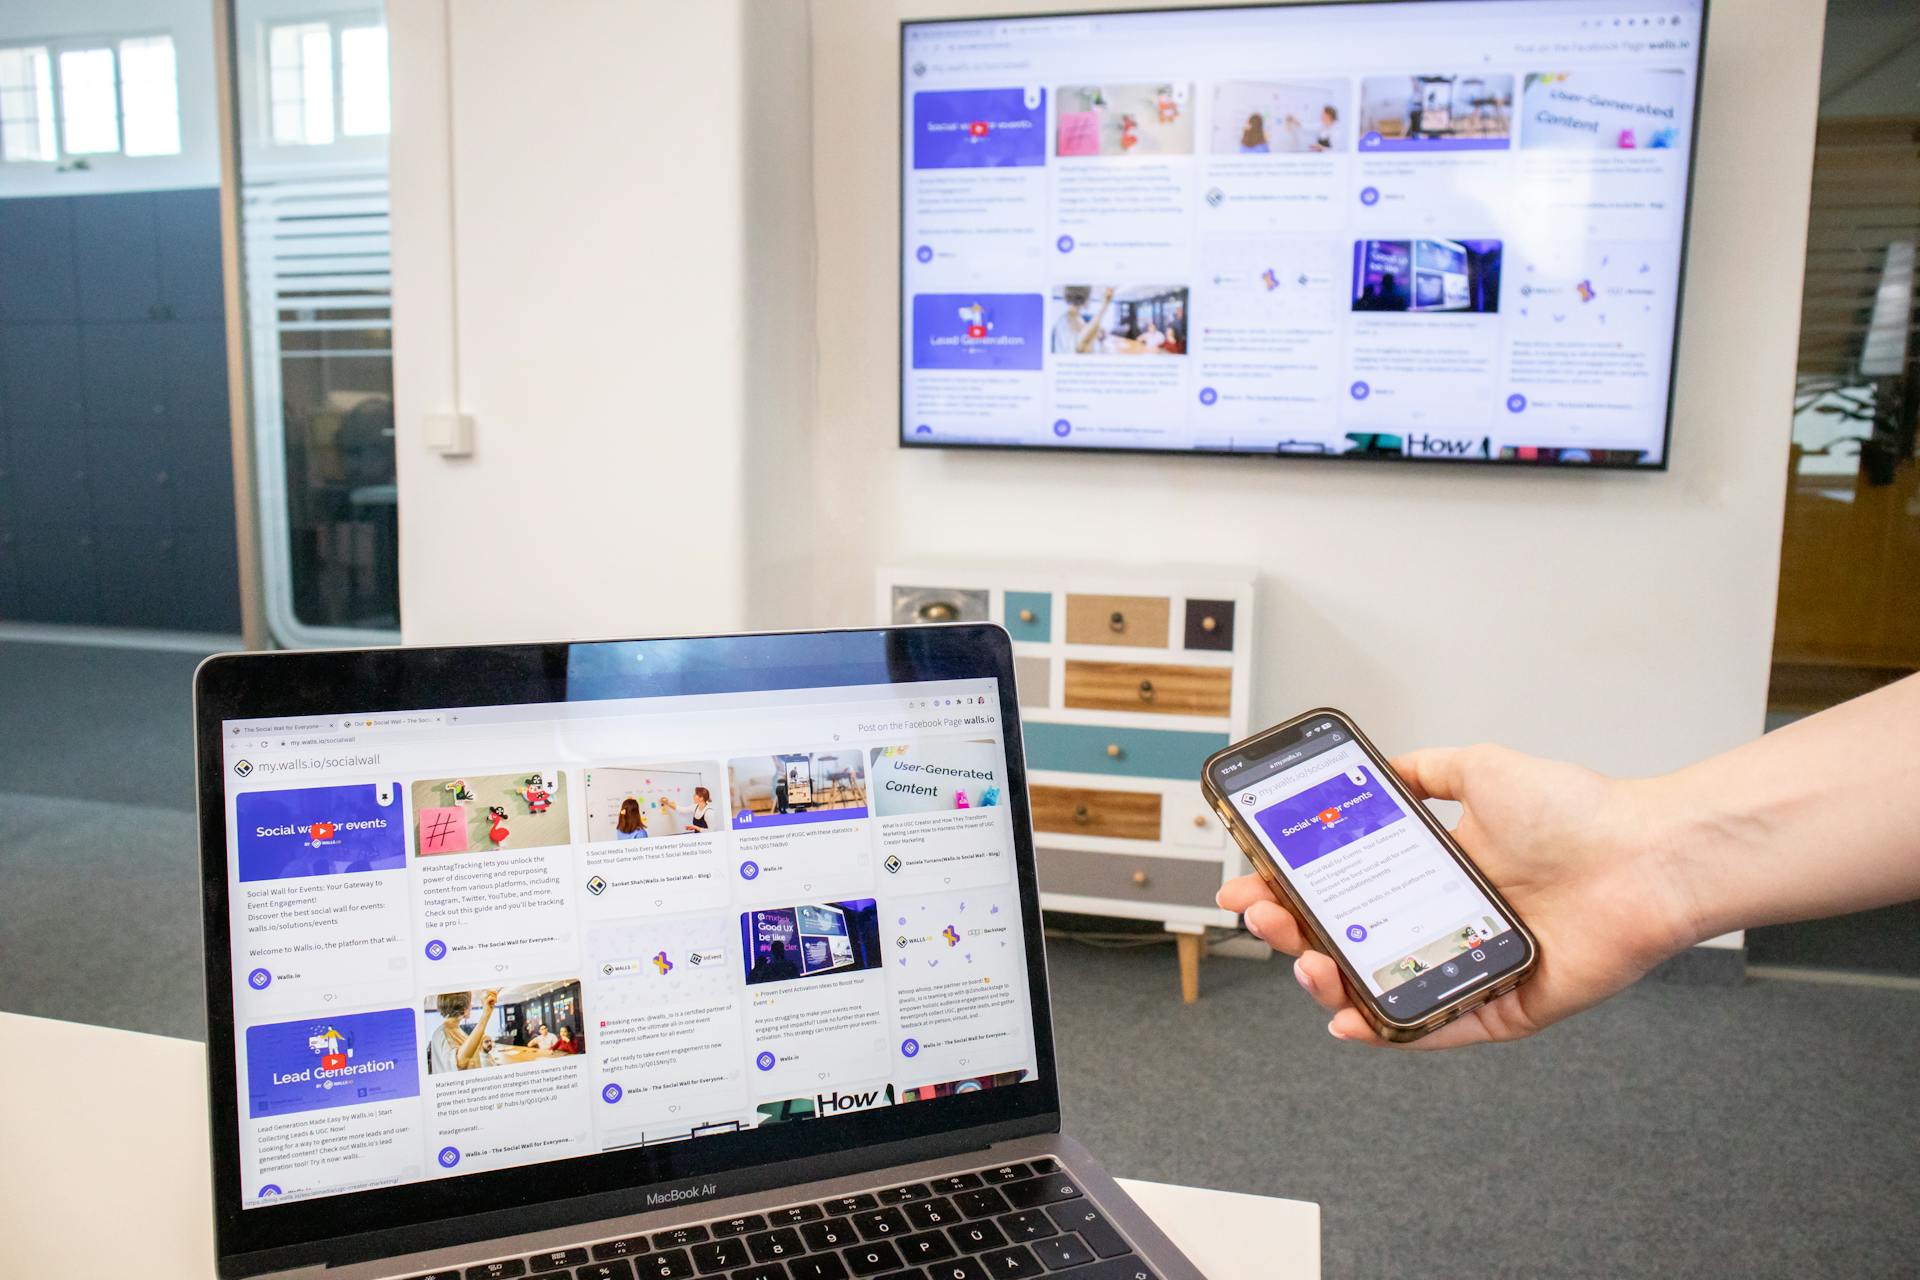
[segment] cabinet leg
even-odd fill
[[[1176,933],[1182,995],[1184,1003],[1191,1004],[1197,1002],[1199,994],[1200,966],[1205,947],[1205,938],[1203,934]]]

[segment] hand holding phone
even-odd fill
[[[1256,874],[1228,882],[1219,899],[1277,950],[1301,957],[1295,972],[1316,1000],[1334,1014],[1328,1028],[1341,1039],[1436,1048],[1523,1037],[1611,995],[1691,940],[1685,914],[1650,834],[1670,800],[1643,783],[1612,780],[1582,768],[1491,746],[1421,751],[1389,761],[1339,712],[1318,711],[1288,721],[1210,758],[1202,784],[1244,851],[1250,845],[1272,864]],[[1424,830],[1458,851],[1471,879],[1486,885],[1499,922],[1516,924],[1533,943],[1535,960],[1530,969],[1481,978],[1476,964],[1470,985],[1426,1027],[1400,1025],[1413,1001],[1384,999],[1399,990],[1366,978],[1414,951],[1393,945],[1392,921],[1444,915],[1466,888],[1426,895],[1404,875],[1383,882],[1403,889],[1397,899],[1406,913],[1386,919],[1386,933],[1317,899],[1333,920],[1322,919],[1292,896],[1290,882],[1347,866],[1387,847],[1391,821],[1373,830],[1312,859],[1274,857],[1272,847],[1291,837],[1263,837],[1258,810],[1236,800],[1252,792],[1279,803],[1354,767],[1356,754],[1367,758],[1414,826],[1401,829],[1396,844]],[[1425,798],[1460,801],[1463,816],[1450,837],[1425,811]],[[1231,784],[1261,761],[1274,766],[1263,790]],[[1410,977],[1435,992],[1429,956]],[[1381,952],[1365,948],[1371,940],[1397,954],[1367,967]],[[1366,939],[1352,940],[1345,931],[1356,922],[1368,931]],[[1308,742],[1312,754],[1283,761]],[[1223,771],[1237,759],[1249,767]]]

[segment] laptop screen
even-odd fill
[[[953,1098],[1035,1080],[1039,1070],[1004,723],[1011,703],[994,677],[812,685],[796,666],[793,687],[401,710],[376,705],[302,715],[220,720],[240,1207],[271,1213],[276,1205],[728,1136],[775,1151],[768,1132],[891,1108],[948,1108]]]

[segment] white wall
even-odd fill
[[[1490,739],[1628,774],[1664,769],[1728,747],[1760,732],[1768,677],[1801,273],[1759,266],[1801,261],[1823,13],[1817,0],[1717,4],[1712,15],[1670,473],[1504,473],[1260,460],[967,454],[896,450],[897,22],[903,17],[963,16],[1010,10],[1008,0],[898,0],[813,4],[814,164],[818,209],[819,409],[812,426],[813,493],[823,495],[818,539],[845,548],[806,583],[757,604],[759,621],[830,623],[868,617],[876,562],[919,554],[1096,557],[1122,562],[1248,560],[1265,571],[1256,660],[1256,719],[1267,721],[1323,701],[1347,708],[1388,747]]]
[[[90,169],[61,172],[52,164],[16,163],[0,165],[0,198],[57,195],[76,195],[218,186],[220,181],[213,26],[214,0],[5,0],[0,5],[0,43],[10,44],[82,36],[172,35],[180,100],[181,152],[178,156],[128,157],[111,155],[89,157]]]
[[[750,0],[691,5],[594,0],[538,8],[419,0],[389,13],[395,78],[392,188],[403,629],[409,643],[727,630],[742,623],[752,575],[812,565],[805,539],[750,546],[747,510],[772,466],[800,467],[811,398],[804,390],[809,310],[804,7]],[[424,452],[421,418],[459,404],[477,420],[477,453],[454,462]],[[810,512],[797,508],[783,526],[804,531]]]
[[[400,5],[395,14],[394,192],[403,610],[410,642],[868,622],[875,565],[918,554],[1252,561],[1264,569],[1255,714],[1269,720],[1322,700],[1349,708],[1389,746],[1491,738],[1624,773],[1656,771],[1729,747],[1761,729],[1774,603],[1801,273],[1755,267],[1800,260],[1822,26],[1818,0],[1718,5],[1711,30],[1671,471],[1661,474],[1506,473],[1220,459],[905,453],[896,448],[897,20],[1005,10],[1009,0],[865,0],[855,3],[734,0],[706,6],[587,2],[543,8],[537,24],[505,6],[459,5],[453,15],[454,180],[431,123],[441,4]],[[479,456],[450,464],[420,450],[419,415],[457,401],[479,424]],[[459,357],[446,320],[448,222],[458,263]]]

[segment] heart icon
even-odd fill
[[[504,972],[508,966],[504,964],[497,964],[495,967],[496,972]]]
[[[970,1060],[966,1058],[962,1058],[958,1060],[960,1066],[964,1066],[968,1065]]]
[[[810,892],[813,888],[812,883],[808,883],[803,885],[803,890]]]
[[[325,841],[333,838],[336,830],[335,824],[331,822],[317,822],[310,825],[309,830],[310,837],[316,841]]]
[[[324,1002],[331,1003],[337,998],[335,993],[327,993],[322,996]]]
[[[943,877],[943,883],[951,885],[951,877]]]
[[[680,1106],[677,1103],[668,1107],[668,1111],[671,1113],[676,1113],[680,1110]]]
[[[657,907],[663,906],[663,899],[656,899],[653,904]]]
[[[823,1072],[818,1073],[818,1079],[824,1080],[828,1078],[829,1073]]]

